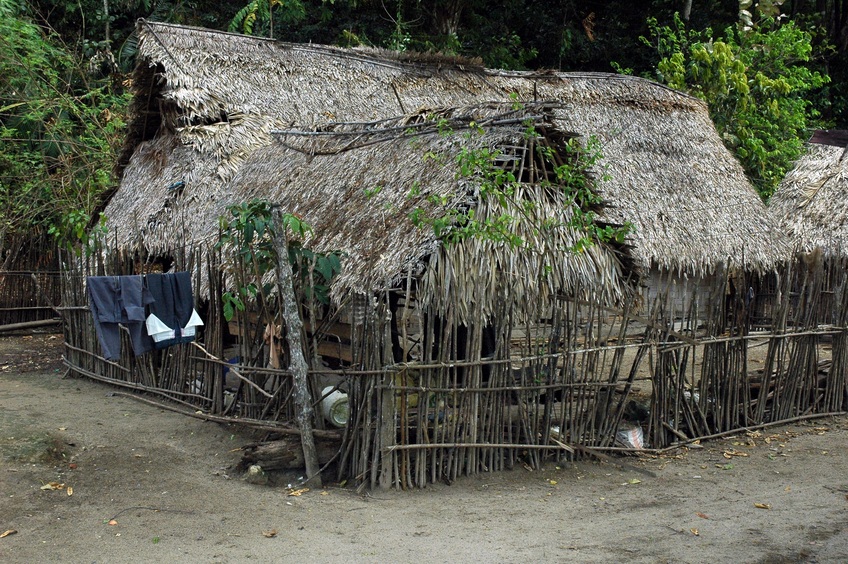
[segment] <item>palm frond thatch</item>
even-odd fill
[[[769,204],[770,212],[781,224],[797,249],[802,252],[811,252],[818,248],[828,257],[843,257],[848,249],[848,209],[845,204],[848,193],[848,149],[842,146],[816,143],[808,143],[806,151],[780,184]]]

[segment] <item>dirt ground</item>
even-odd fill
[[[486,561],[499,562],[554,561],[585,562],[848,562],[848,417],[836,417],[750,432],[657,457],[629,457],[618,463],[589,461],[475,476],[414,491],[374,491],[361,494],[335,484],[310,491],[250,484],[232,469],[239,458],[239,447],[260,438],[251,431],[190,418],[116,394],[114,388],[83,379],[63,377],[59,335],[0,336],[0,562],[448,562]]]

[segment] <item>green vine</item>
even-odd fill
[[[548,169],[553,171],[553,179],[544,179],[538,182],[544,187],[563,191],[572,214],[566,223],[548,219],[538,221],[530,218],[538,203],[530,199],[516,199],[517,189],[521,182],[512,171],[498,165],[503,153],[495,148],[462,146],[456,158],[457,180],[474,180],[480,200],[495,199],[502,207],[510,203],[517,213],[485,218],[479,217],[472,206],[447,207],[452,197],[431,195],[426,198],[428,202],[443,209],[439,215],[432,215],[418,206],[408,216],[416,227],[432,229],[436,236],[449,245],[472,237],[507,244],[514,248],[525,246],[526,242],[518,233],[517,224],[530,222],[531,232],[536,235],[559,228],[570,228],[578,234],[578,239],[567,251],[582,252],[596,243],[611,242],[621,243],[634,227],[628,222],[621,226],[606,225],[600,222],[596,211],[604,204],[596,189],[591,171],[601,168],[602,152],[597,138],[591,136],[584,146],[577,138],[570,139],[562,145],[563,154],[557,154],[552,147],[536,143],[536,149]],[[486,129],[478,123],[472,121],[464,135],[468,139],[483,135]],[[441,164],[445,163],[444,155],[426,152],[422,158]],[[441,136],[451,134],[446,120],[440,118],[436,125]],[[529,122],[526,126],[525,137],[540,137]],[[420,195],[420,185],[416,184],[408,191],[408,198]],[[610,178],[604,172],[599,179],[605,181]]]

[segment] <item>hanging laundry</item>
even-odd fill
[[[138,356],[153,349],[153,342],[144,329],[145,315],[145,306],[154,300],[145,287],[141,276],[94,276],[86,278],[89,306],[93,315],[96,334],[105,359],[112,360],[120,358],[120,329],[119,324],[123,324],[129,332],[133,353]]]
[[[145,283],[153,298],[153,302],[149,304],[149,312],[145,323],[148,335],[152,338],[156,349],[163,349],[176,344],[193,341],[196,335],[196,328],[203,325],[201,318],[194,308],[194,304],[190,274],[185,272],[162,274],[150,274],[145,277]]]

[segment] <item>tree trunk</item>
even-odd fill
[[[110,28],[109,5],[108,0],[103,0],[104,22],[105,26],[104,35],[104,39],[107,49],[111,50]]]
[[[293,396],[297,412],[297,418],[301,433],[301,441],[305,464],[307,480],[317,488],[322,485],[313,433],[312,423],[313,407],[307,379],[307,365],[303,351],[301,339],[303,323],[299,315],[294,289],[292,268],[288,260],[288,247],[285,226],[280,208],[273,209],[274,228],[274,244],[277,255],[277,283],[289,348],[290,365],[293,381]]]
[[[832,32],[831,34],[832,40],[839,53],[843,53],[848,51],[848,2],[842,1],[835,1],[832,16]]]
[[[465,0],[449,0],[445,2],[437,2],[433,9],[433,15],[435,27],[438,34],[445,36],[451,36],[456,37],[458,33],[460,16],[465,5]]]

